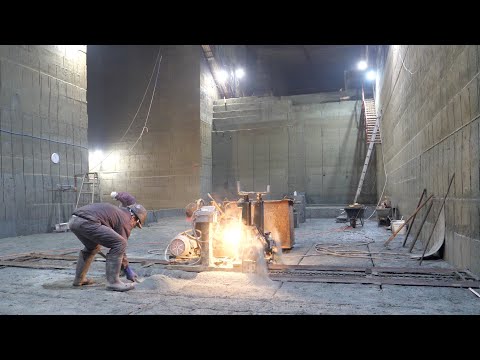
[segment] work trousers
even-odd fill
[[[102,246],[110,249],[108,253],[109,257],[115,257],[122,258],[122,263],[125,267],[128,263],[124,255],[127,244],[127,240],[117,233],[111,228],[101,224],[73,215],[69,222],[69,228],[77,237],[81,241],[85,247],[82,251],[85,255],[96,253],[100,250],[100,246]]]

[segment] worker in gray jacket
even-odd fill
[[[128,207],[126,206],[132,205],[136,203],[136,199],[134,196],[127,192],[116,192],[114,191],[110,194],[113,199],[117,200],[121,203],[123,207]]]
[[[106,267],[107,289],[117,291],[127,291],[134,288],[135,283],[124,283],[118,278],[122,264],[128,280],[135,281],[137,276],[129,266],[127,257],[125,253],[128,239],[133,228],[137,227],[142,228],[147,216],[147,211],[142,205],[136,204],[125,207],[117,207],[108,203],[93,203],[79,208],[73,213],[69,223],[69,228],[83,244],[84,248],[80,252],[77,264],[75,277],[73,285],[78,286],[93,284],[93,281],[85,277],[95,256],[102,246],[110,249],[106,256]]]

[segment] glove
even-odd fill
[[[112,192],[111,192],[110,196],[114,199],[116,199],[116,197],[118,194],[118,193],[114,191]]]
[[[126,275],[126,278],[131,281],[135,282],[138,276],[133,270],[131,267],[127,266],[124,270]]]

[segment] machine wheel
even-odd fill
[[[352,228],[355,228],[356,226],[356,219],[350,219],[350,224]]]

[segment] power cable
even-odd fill
[[[147,123],[149,118],[151,107],[152,105],[158,79],[159,72],[161,60],[162,60],[162,56],[161,56],[158,63],[156,79],[155,82],[149,107],[145,122],[141,132],[137,140],[136,141],[129,150],[129,152],[134,148],[143,135],[145,130],[148,132]]]
[[[405,58],[402,59],[402,57],[400,53],[400,51],[399,49],[398,54],[399,56],[402,61],[402,65],[405,70],[412,75],[414,75],[418,70],[418,69],[414,72],[410,71],[405,65]],[[408,48],[407,49],[408,51]]]
[[[123,141],[123,140],[127,134],[134,122],[141,108],[147,93],[150,86],[151,81],[155,72],[155,69],[159,61],[160,53],[160,49],[159,49],[149,81],[146,88],[145,92],[141,101],[134,116],[127,129],[123,135],[120,139],[119,142]],[[92,171],[104,162],[115,150],[112,150],[104,159],[92,168],[89,170]]]

